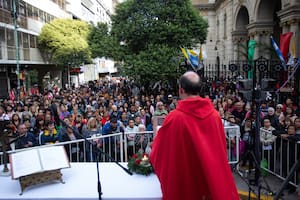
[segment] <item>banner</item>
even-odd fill
[[[255,49],[256,45],[256,41],[254,40],[249,40],[248,45],[248,61],[249,65],[253,66],[252,67],[252,70],[248,71],[248,79],[249,79],[253,78],[253,74],[254,62],[253,64]]]

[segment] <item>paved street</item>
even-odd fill
[[[268,191],[264,188],[268,188],[266,186],[266,182],[269,186],[269,187],[273,193],[279,191],[280,187],[283,182],[282,180],[272,175],[268,175],[265,179],[266,181],[264,182],[262,178],[262,184],[261,195],[267,195],[268,193]],[[248,180],[241,177],[237,172],[233,172],[236,184],[240,194],[242,193],[244,195],[239,195],[243,198],[241,199],[248,199],[248,194],[249,188],[246,182]],[[291,194],[290,195],[286,189],[284,192],[284,195],[280,198],[283,200],[297,200],[297,196],[296,192]],[[275,195],[273,196],[268,195],[268,198],[263,198],[266,199],[273,199]],[[255,186],[251,186],[252,189],[256,191],[257,191],[257,187]],[[251,198],[254,199],[258,199],[256,198]]]

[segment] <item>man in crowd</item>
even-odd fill
[[[179,95],[182,100],[180,100],[175,110],[169,113],[158,132],[154,140],[150,157],[151,162],[160,181],[164,200],[179,200],[186,199],[191,200],[208,199],[221,200],[225,199],[238,200],[239,198],[232,174],[228,163],[226,149],[226,143],[223,124],[218,113],[214,108],[210,100],[199,97],[199,92],[201,88],[201,81],[199,76],[195,72],[189,71],[180,77],[179,82]]]
[[[32,147],[36,145],[37,145],[37,141],[35,135],[31,132],[29,132],[25,124],[23,123],[17,127],[17,133],[18,137],[21,137],[16,141],[15,146],[15,148],[18,149]]]

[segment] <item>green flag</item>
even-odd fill
[[[256,41],[254,40],[249,40],[248,45],[248,62],[252,67],[253,68],[249,71],[248,72],[248,79],[249,79],[253,78],[253,74],[254,62],[253,63],[254,58],[254,54],[256,45]]]

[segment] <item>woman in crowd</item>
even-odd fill
[[[83,151],[82,143],[79,143],[79,145],[76,143],[71,143],[69,144],[65,144],[64,146],[66,150],[68,156],[71,162],[77,162],[82,161],[82,156],[81,154]],[[66,132],[63,133],[61,137],[61,142],[76,141],[74,140],[82,139],[81,135],[80,135],[73,130],[72,127],[68,126],[70,127],[66,127]]]

